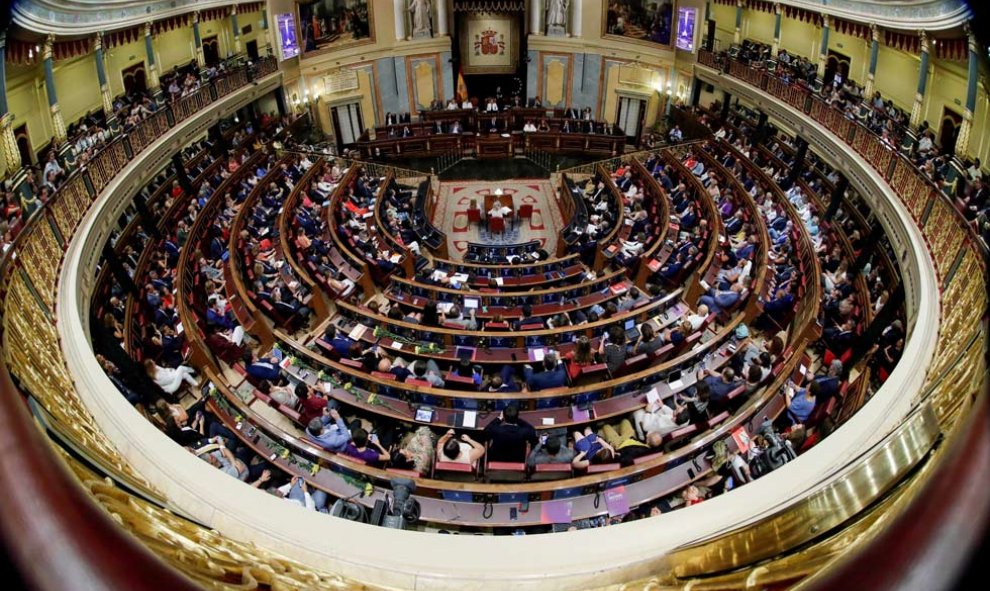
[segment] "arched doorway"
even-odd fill
[[[126,68],[121,71],[125,95],[129,95],[133,93],[143,93],[146,89],[146,74],[144,62],[142,62],[133,66]]]
[[[22,165],[26,165],[34,163],[33,152],[29,136],[28,135],[27,124],[25,123],[15,128],[14,131],[15,139],[20,156]]]
[[[833,81],[840,85],[848,79],[850,68],[850,57],[833,50],[829,50],[826,61],[826,66],[823,78],[823,82],[827,85],[832,83]]]
[[[203,38],[202,44],[203,44],[204,60],[207,65],[216,65],[220,60],[219,46],[218,37],[215,35],[204,39]]]
[[[956,141],[962,121],[962,116],[954,111],[944,107],[938,133],[938,142],[942,149],[942,152],[950,155],[954,154]]]

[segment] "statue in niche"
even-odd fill
[[[546,17],[547,29],[547,35],[563,36],[567,34],[567,16],[570,0],[548,0],[548,5]]]
[[[432,4],[431,0],[411,0],[409,3],[409,11],[412,16],[412,22],[413,38],[417,38],[432,37],[432,25],[431,20]]]

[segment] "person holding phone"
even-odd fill
[[[475,468],[478,461],[485,455],[485,447],[466,434],[462,434],[459,439],[453,429],[449,429],[440,439],[437,444],[436,454],[441,461],[468,464]]]

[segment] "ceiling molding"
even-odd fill
[[[259,0],[13,0],[12,19],[15,24],[30,31],[45,34],[50,33],[65,37],[80,36],[130,27],[199,10],[228,7],[233,5],[250,4]]]
[[[889,29],[937,31],[958,28],[974,17],[973,13],[963,0],[791,0],[779,0],[783,4],[856,22],[873,23],[883,28]]]

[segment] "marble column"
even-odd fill
[[[821,42],[819,54],[817,74],[819,78],[823,77],[825,72],[827,60],[830,28],[829,25],[829,17],[826,13],[821,16],[823,20]]]
[[[44,70],[46,91],[48,99],[51,115],[54,134],[54,139],[57,144],[63,144],[67,138],[66,130],[63,118],[59,107],[54,79],[53,60],[53,53],[54,35],[47,35],[43,49]]]
[[[153,44],[153,24],[149,22],[145,24],[145,46],[147,58],[147,84],[148,88],[153,94],[156,100],[161,99],[161,92],[159,76],[156,62]]]
[[[968,150],[972,127],[972,121],[976,106],[979,73],[978,68],[978,46],[976,38],[971,29],[968,33],[968,68],[967,93],[964,114],[955,145],[955,154],[959,157],[965,156]]]
[[[544,9],[544,0],[530,0],[530,33],[536,35],[543,35],[543,29],[542,25]]]
[[[201,68],[205,67],[205,58],[200,30],[199,11],[195,11],[193,14],[193,31],[197,64]]]
[[[108,122],[112,128],[115,121],[115,114],[113,109],[112,100],[106,73],[103,48],[103,33],[97,33],[94,40],[94,56],[103,109]]]
[[[921,48],[919,70],[919,77],[916,95],[912,108],[910,119],[910,126],[914,128],[918,126],[921,121],[922,114],[922,110],[927,84],[929,65],[929,40],[927,34],[922,30],[920,34]]]
[[[867,76],[864,86],[864,98],[871,101],[874,88],[874,83],[878,60],[879,50],[879,29],[875,23],[871,25],[871,35],[869,65]]]
[[[240,54],[241,52],[240,29],[237,16],[237,6],[236,4],[231,7],[230,15],[232,34],[233,32],[233,51],[234,55]]]
[[[407,0],[393,0],[393,4],[395,39],[400,41],[408,39],[406,14],[407,12]]]
[[[583,3],[575,0],[570,3],[570,18],[569,35],[573,37],[581,37],[582,35]]]
[[[434,0],[436,11],[435,34],[438,36],[446,36],[449,34],[448,25],[448,21],[447,0]]]
[[[0,35],[0,176],[12,176],[7,172],[12,173],[21,167],[20,153],[17,146],[13,130],[13,116],[9,111],[6,92],[5,59],[5,52],[6,30],[1,30]]]
[[[775,56],[778,54],[780,43],[781,31],[782,9],[780,3],[774,3],[774,11],[775,19],[773,40],[772,47],[772,55]]]
[[[735,18],[735,23],[733,43],[737,45],[741,43],[741,26],[742,22],[743,0],[737,0]]]

